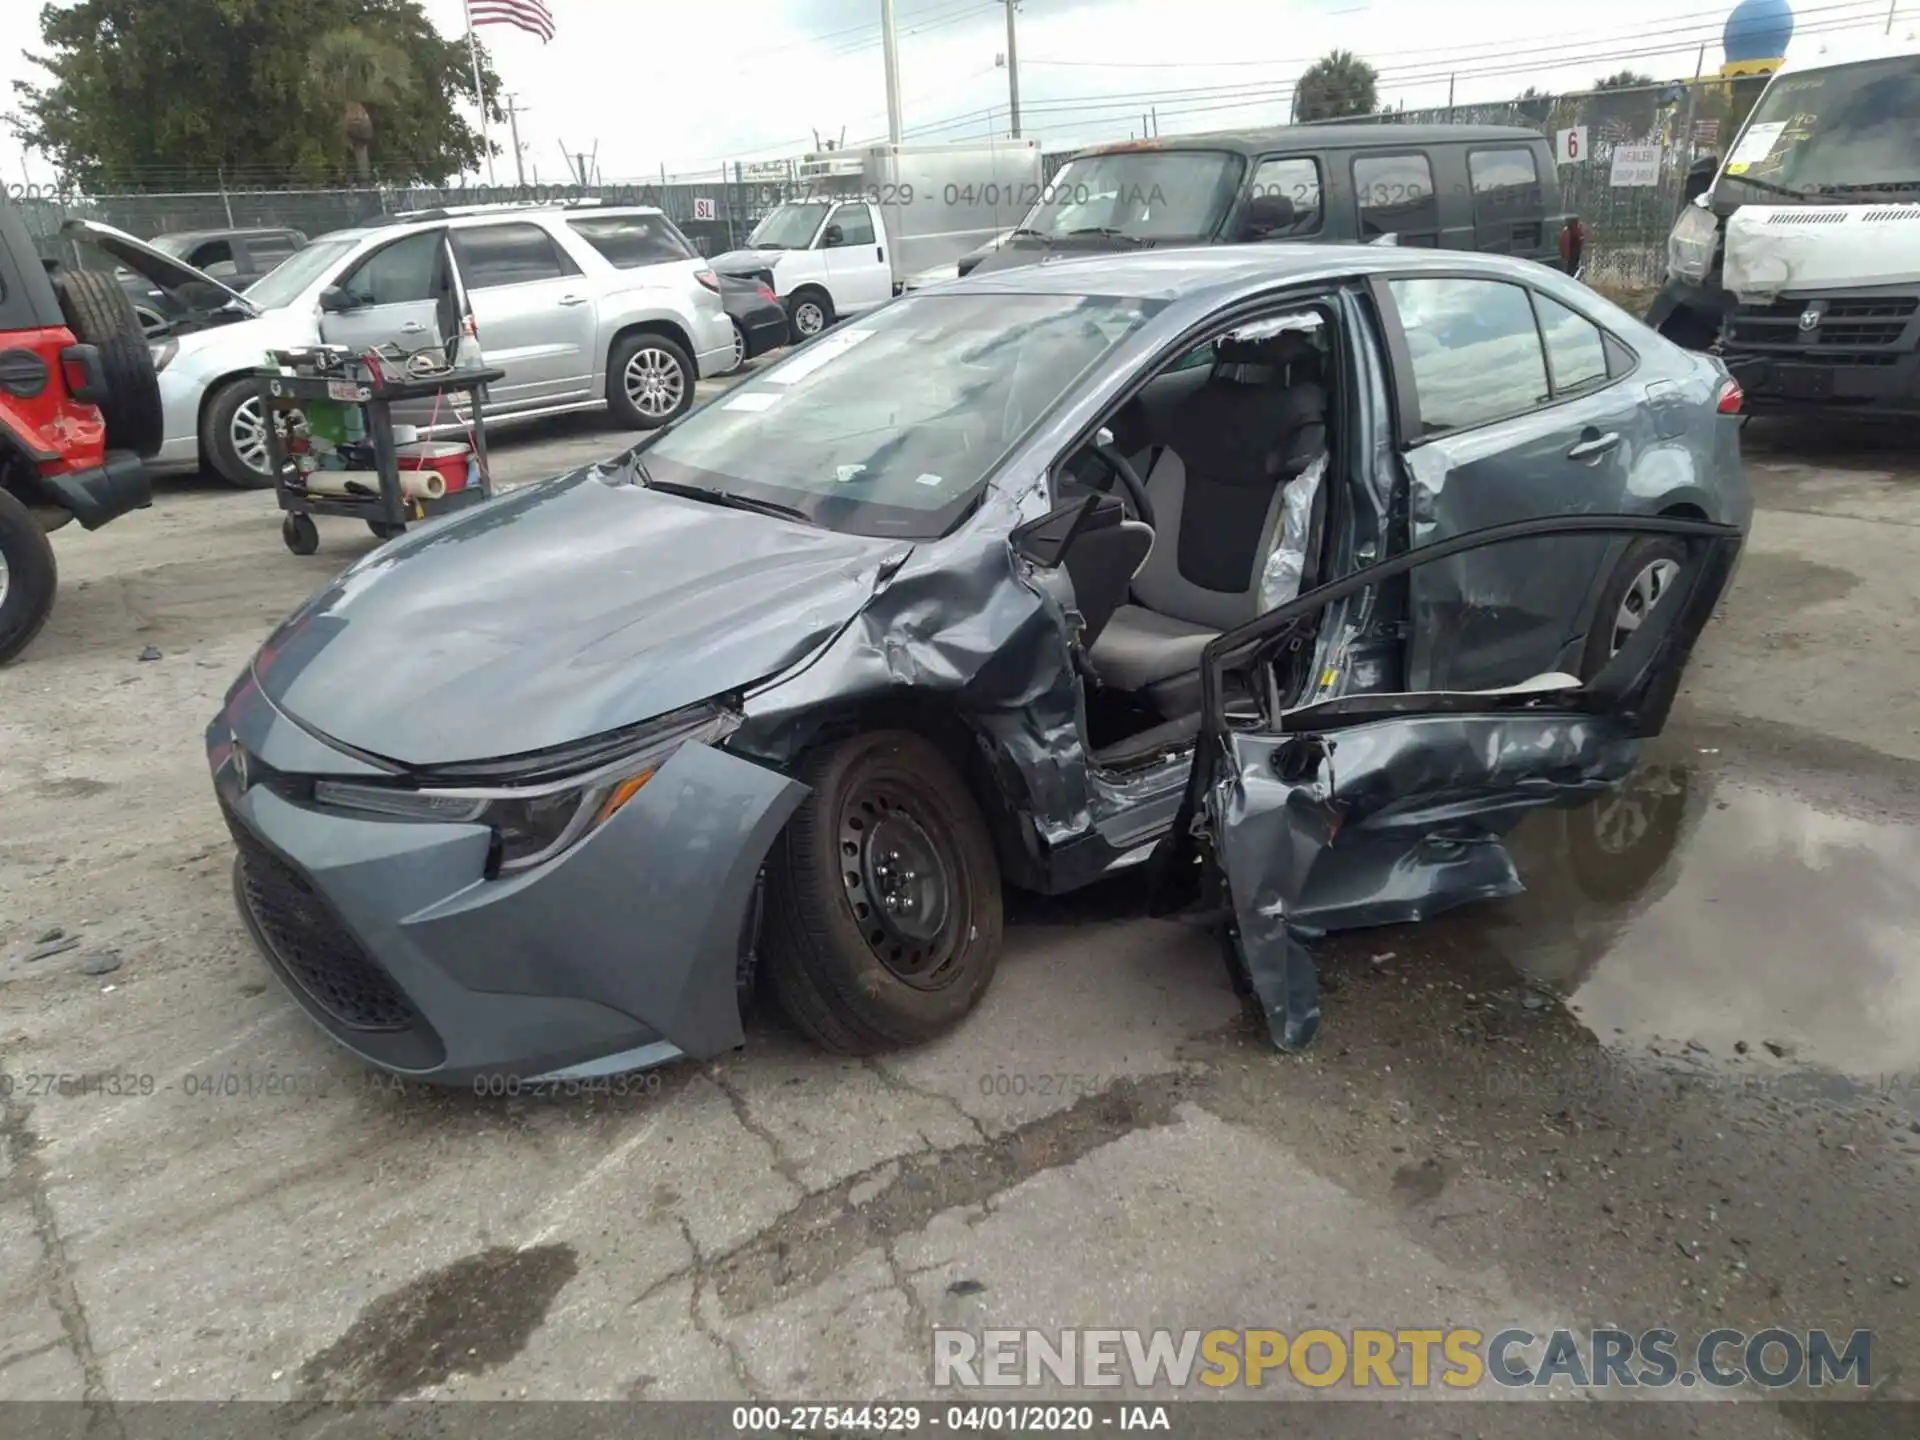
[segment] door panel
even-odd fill
[[[838,205],[829,217],[828,225],[838,225],[844,234],[840,244],[825,249],[835,310],[851,314],[878,307],[892,298],[893,272],[885,230],[875,223],[875,208],[863,202]]]
[[[436,306],[444,275],[443,232],[433,231],[410,235],[360,258],[333,283],[354,299],[354,309],[338,313],[323,313],[319,324],[323,343],[364,350],[383,345],[397,345],[409,352],[438,345]]]
[[[1743,537],[1735,527],[1663,517],[1569,516],[1502,525],[1406,553],[1316,589],[1209,643],[1202,662],[1202,730],[1185,801],[1160,858],[1162,881],[1195,871],[1194,819],[1209,840],[1237,959],[1266,1012],[1274,1042],[1288,1050],[1310,1043],[1318,1023],[1317,989],[1307,944],[1325,931],[1418,920],[1471,901],[1516,893],[1520,881],[1500,839],[1527,810],[1576,803],[1630,773],[1641,740],[1661,731],[1692,647],[1726,586]],[[1590,681],[1544,675],[1523,686],[1469,692],[1341,693],[1307,706],[1292,705],[1258,677],[1286,647],[1309,646],[1312,676],[1350,639],[1327,620],[1337,603],[1436,565],[1545,538],[1632,540],[1647,535],[1674,537],[1686,553],[1675,585],[1625,647]],[[1244,692],[1267,697],[1257,723],[1228,728],[1223,697],[1230,674],[1252,677]]]
[[[452,244],[488,364],[506,373],[490,390],[489,402],[502,413],[576,401],[591,397],[598,323],[593,294],[577,265],[542,227],[527,221],[452,230]]]
[[[1559,306],[1554,308],[1591,337],[1558,327],[1544,344],[1531,293],[1523,286],[1481,279],[1437,277],[1395,281],[1386,287],[1404,332],[1422,436],[1407,458],[1410,543],[1416,549],[1489,527],[1540,516],[1631,513],[1646,506],[1629,484],[1634,459],[1653,442],[1636,385],[1609,382],[1607,349],[1597,327]],[[1409,653],[1409,685],[1418,690],[1476,690],[1516,683],[1549,670],[1578,665],[1588,601],[1609,574],[1622,547],[1616,536],[1554,536],[1417,570],[1409,583],[1415,642]]]

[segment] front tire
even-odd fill
[[[614,345],[609,361],[607,386],[609,406],[615,416],[628,427],[644,430],[658,429],[676,419],[692,405],[699,372],[684,348],[661,334],[641,331],[623,338]]]
[[[35,638],[51,613],[57,588],[57,569],[54,552],[41,525],[14,495],[0,490],[0,665],[14,658]]]
[[[858,735],[815,752],[803,762],[800,777],[811,789],[774,848],[768,868],[764,966],[770,990],[796,1026],[828,1051],[858,1056],[927,1041],[952,1028],[977,1006],[998,967],[1003,931],[1002,883],[988,826],[959,774],[936,747],[916,734],[894,731]]]
[[[814,288],[805,288],[795,293],[789,303],[789,323],[797,342],[803,342],[821,333],[834,322],[834,310],[831,298],[824,291]]]
[[[254,490],[273,488],[275,483],[266,436],[266,416],[256,383],[250,379],[236,379],[215,390],[204,410],[200,440],[202,456],[220,478],[236,488]]]

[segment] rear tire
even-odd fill
[[[207,401],[203,413],[200,441],[201,456],[219,477],[235,488],[253,490],[272,488],[275,483],[264,435],[265,416],[256,382],[250,379],[235,379],[217,389]]]
[[[699,371],[685,349],[661,333],[642,331],[622,338],[612,347],[607,374],[607,396],[611,412],[627,427],[644,430],[658,429],[676,419],[692,406]]]
[[[960,775],[933,744],[908,732],[864,733],[816,751],[803,762],[799,776],[811,789],[775,846],[767,870],[767,914],[762,949],[767,984],[793,1023],[826,1050],[861,1056],[930,1040],[956,1025],[980,1003],[998,965],[1003,927],[1001,880],[988,827]]]
[[[1582,653],[1581,678],[1589,681],[1600,673],[1625,642],[1625,636],[1639,625],[1669,590],[1686,558],[1686,549],[1677,538],[1657,535],[1637,541],[1620,560],[1603,591]]]
[[[164,419],[157,377],[145,330],[130,298],[111,275],[92,271],[65,271],[56,278],[56,288],[65,322],[79,342],[97,347],[109,394],[98,403],[105,421],[107,447],[150,457],[157,453],[164,439]]]
[[[57,588],[57,569],[54,552],[41,525],[19,500],[6,491],[0,491],[0,569],[0,665],[14,658],[35,638],[51,613]]]

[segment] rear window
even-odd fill
[[[1475,220],[1540,214],[1545,206],[1535,153],[1528,146],[1470,151],[1468,159]]]
[[[677,230],[665,216],[629,216],[570,220],[568,225],[615,268],[627,269],[694,258],[694,252]]]

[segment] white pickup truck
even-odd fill
[[[765,281],[786,305],[796,340],[812,336],[837,319],[875,309],[902,291],[909,279],[954,262],[1018,222],[1041,196],[1041,154],[1037,140],[1003,140],[948,145],[884,146],[812,154],[801,162],[796,183],[753,229],[744,248],[713,258],[712,267],[721,273]]]

